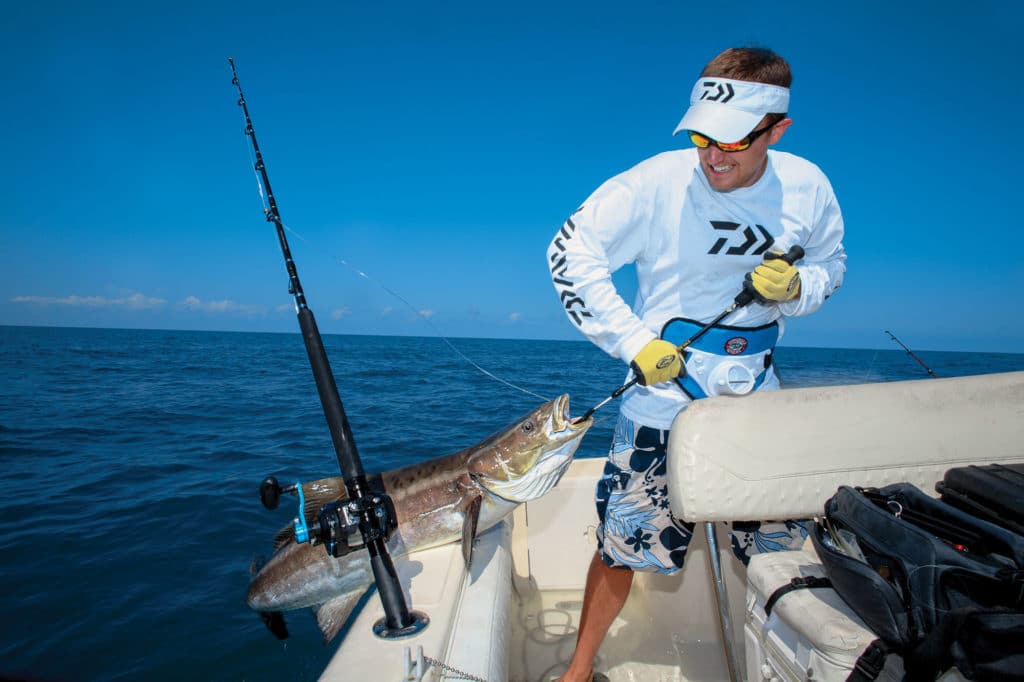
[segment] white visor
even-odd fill
[[[753,131],[767,113],[788,113],[789,97],[789,88],[754,82],[712,77],[701,77],[691,91],[689,108],[677,126],[673,134],[683,130],[694,130],[720,142],[737,142]]]

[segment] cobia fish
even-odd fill
[[[495,525],[521,503],[542,496],[558,483],[586,431],[593,423],[591,418],[574,423],[569,415],[569,396],[561,395],[478,444],[464,450],[385,473],[382,477],[384,488],[394,503],[398,526],[387,543],[390,556],[396,559],[412,552],[463,539],[463,554],[469,563],[474,535]],[[366,550],[357,550],[338,558],[330,557],[323,546],[297,543],[290,527],[278,533],[274,556],[252,577],[246,603],[271,623],[272,613],[313,606],[326,643],[335,636],[374,579]],[[315,481],[302,485],[307,523],[311,523],[322,504],[347,499],[344,479],[335,477]]]

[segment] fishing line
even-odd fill
[[[467,363],[486,376],[499,383],[530,396],[546,402],[550,399],[498,376],[482,367],[454,345],[434,324],[428,317],[424,315],[410,302],[396,291],[372,278],[363,271],[352,265],[343,259],[336,256],[331,256],[335,262],[343,266],[365,280],[374,284],[398,300],[419,318],[423,320],[454,353]],[[252,147],[243,139],[252,166],[264,214],[269,214],[271,210],[268,204],[261,177],[255,166],[256,161]],[[289,233],[310,246],[315,246],[311,241],[282,222],[282,226]],[[245,123],[245,116],[243,112],[242,117]]]
[[[467,363],[489,378],[508,387],[545,402],[550,399],[498,376],[482,367],[453,344],[429,318],[421,313],[415,306],[400,294],[384,284],[373,279],[363,271],[337,256],[329,256],[337,263],[369,282],[383,290],[398,300],[433,330],[438,333],[438,338],[444,342],[453,352]],[[282,222],[282,225],[287,232],[308,245],[315,247],[314,243]],[[616,416],[611,415],[594,419],[592,426],[596,426]],[[260,184],[258,174],[256,181]]]
[[[546,402],[550,399],[508,381],[496,375],[482,367],[451,343],[428,317],[424,315],[410,302],[396,291],[372,278],[364,272],[343,259],[336,256],[330,256],[336,263],[343,266],[360,277],[380,288],[401,302],[420,319],[433,330],[438,333],[438,337],[455,353],[465,361],[486,376],[509,387]],[[284,226],[287,231],[310,246],[315,246],[312,242],[286,225]]]
[[[332,255],[333,260],[369,282],[377,286],[401,302],[419,318],[435,331],[440,339],[455,353],[466,362],[486,376],[513,389],[546,402],[550,399],[508,381],[485,369],[452,344],[446,336],[424,315],[410,302],[397,292],[382,283],[378,282],[362,271],[341,258]],[[254,167],[254,173],[263,210],[265,214],[270,211],[260,176]],[[314,246],[312,242],[286,224],[281,224],[287,232],[309,245]],[[246,143],[246,148],[252,165],[256,164],[251,147]]]
[[[365,273],[343,259],[336,256],[330,256],[335,262],[383,290],[400,301],[411,311],[426,323],[432,329],[438,333],[438,337],[457,355],[484,375],[513,389],[546,402],[551,399],[512,383],[496,375],[482,367],[450,342],[430,319],[420,313],[414,305],[397,292],[382,283],[375,280]],[[302,235],[285,225],[287,231],[310,246],[315,246]],[[594,427],[610,419],[615,415],[611,415],[593,420]]]

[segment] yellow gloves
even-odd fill
[[[762,262],[752,272],[747,274],[744,286],[762,304],[770,302],[781,302],[791,300],[799,296],[800,292],[800,277],[797,267],[788,261],[781,252],[773,251],[766,254]]]
[[[670,342],[660,339],[654,339],[644,346],[631,362],[630,366],[635,374],[640,385],[647,386],[669,381],[685,373],[681,358],[676,346]]]

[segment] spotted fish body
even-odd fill
[[[394,504],[398,526],[387,544],[394,560],[409,553],[451,542],[491,528],[521,503],[542,496],[559,481],[592,421],[571,422],[567,394],[551,401],[478,444],[452,454],[394,470],[382,475],[384,487]],[[255,574],[249,586],[247,604],[262,614],[314,606],[326,642],[333,638],[373,579],[367,553],[360,549],[339,558],[330,557],[323,547],[296,542],[290,528],[278,534],[275,555]],[[305,516],[310,523],[323,504],[346,499],[346,490],[342,478],[327,478],[304,484]]]

